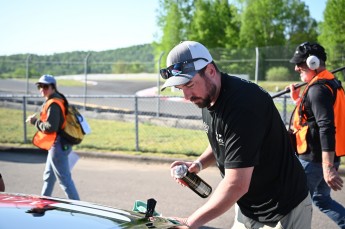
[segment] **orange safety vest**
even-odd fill
[[[333,74],[326,70],[324,70],[310,81],[303,92],[302,98],[298,104],[296,104],[296,109],[294,115],[293,127],[296,138],[297,152],[299,154],[304,154],[307,150],[307,142],[306,137],[308,130],[307,117],[303,114],[304,106],[303,102],[309,87],[320,80],[334,80],[335,78]],[[335,151],[337,156],[345,156],[345,119],[341,116],[345,114],[345,95],[344,90],[341,86],[337,88],[335,93],[336,99],[333,106],[334,112],[334,124],[336,128],[336,137],[335,135],[336,144]],[[333,89],[326,83],[325,84],[333,93]]]
[[[41,131],[37,131],[33,138],[32,143],[36,146],[40,148],[45,150],[49,150],[51,148],[55,141],[57,136],[57,132],[49,132],[49,133]],[[64,128],[66,124],[65,113],[65,108],[63,100],[57,98],[54,98],[50,99],[45,103],[43,107],[40,115],[40,119],[42,122],[46,122],[48,118],[47,114],[48,110],[48,109],[52,103],[57,103],[60,107],[62,111],[64,119],[64,121],[62,125],[62,129]]]

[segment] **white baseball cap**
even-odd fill
[[[38,84],[47,84],[47,85],[51,84],[56,85],[56,81],[54,77],[55,76],[49,75],[43,75],[39,78],[38,82],[35,83]]]
[[[203,68],[213,60],[211,55],[206,47],[200,43],[193,41],[184,41],[179,44],[172,49],[169,53],[167,57],[167,69],[161,69],[161,76],[162,74],[162,70],[167,73],[166,80],[161,89],[163,91],[167,87],[182,85],[188,83],[197,73],[197,72]]]

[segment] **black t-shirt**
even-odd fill
[[[243,214],[250,218],[262,222],[276,222],[298,205],[307,195],[308,191],[305,174],[299,161],[293,152],[286,129],[276,108],[269,94],[255,84],[239,78],[222,73],[221,91],[215,104],[210,108],[202,109],[203,122],[219,168],[223,177],[225,169],[254,167],[249,190],[241,199],[237,202]]]
[[[322,162],[322,151],[335,151],[335,135],[334,116],[334,112],[333,107],[335,100],[333,93],[324,83],[316,83],[309,87],[309,88],[304,101],[303,102],[305,109],[305,114],[309,120],[308,123],[309,128],[306,136],[307,142],[307,150],[305,154],[298,155],[300,158],[307,161],[318,162]],[[335,162],[340,162],[340,157],[335,157]],[[337,89],[332,89],[335,91]]]

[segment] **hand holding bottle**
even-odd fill
[[[204,198],[208,197],[211,193],[212,191],[212,187],[199,177],[196,173],[192,172],[192,167],[189,171],[187,164],[189,164],[191,168],[195,163],[180,163],[173,166],[175,164],[172,164],[172,174],[175,179],[181,184],[188,187],[201,197]],[[196,163],[196,167],[198,166]]]

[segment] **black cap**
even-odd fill
[[[327,57],[324,48],[320,45],[316,43],[314,43],[304,42],[297,47],[293,57],[290,60],[291,63],[298,64],[306,61],[307,58],[312,55],[316,56],[320,59],[324,61],[326,61]]]

